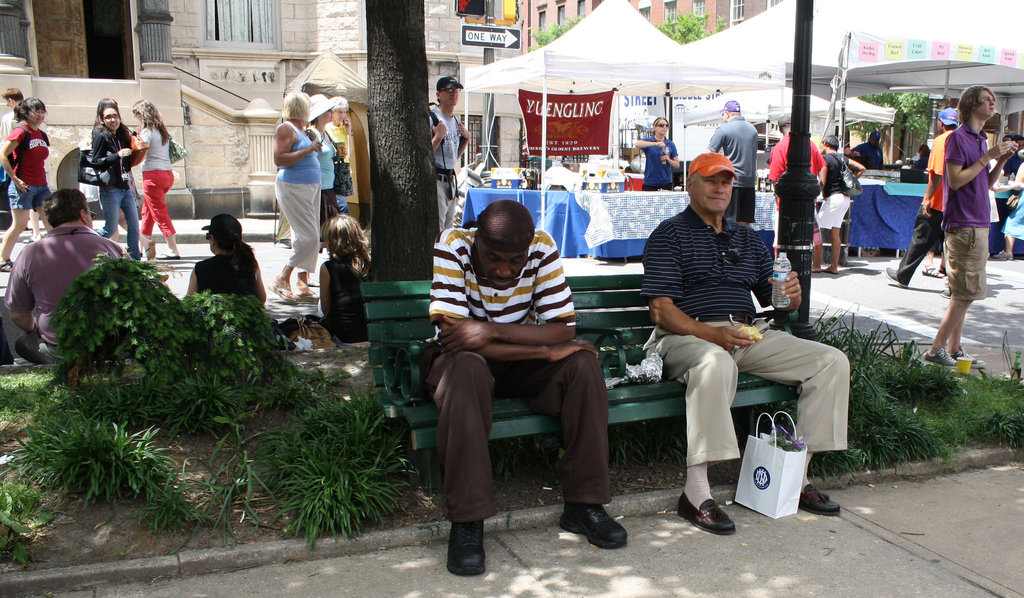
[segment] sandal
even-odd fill
[[[926,276],[936,278],[941,278],[943,277],[939,270],[933,266],[929,266],[924,269],[922,273]]]
[[[279,287],[276,282],[272,282],[268,285],[268,289],[275,294],[282,300],[287,303],[294,303],[298,301],[295,296],[289,289],[284,289]]]

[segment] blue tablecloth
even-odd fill
[[[514,200],[526,206],[533,216],[536,225],[551,234],[563,257],[575,257],[589,255],[590,249],[586,242],[584,235],[590,220],[589,215],[577,205],[572,193],[564,191],[545,191],[545,221],[543,226],[539,225],[541,206],[541,192],[533,190],[506,190],[474,188],[468,191],[463,214],[463,223],[473,222],[490,202],[505,199]]]
[[[887,183],[883,185],[865,184],[861,195],[854,198],[851,206],[850,247],[873,247],[904,250],[908,248],[912,236],[914,222],[922,200],[925,185],[906,183]]]
[[[585,235],[594,257],[619,258],[642,255],[649,235],[660,223],[684,210],[689,204],[690,198],[688,192],[640,192],[606,193],[585,192],[576,194],[576,200],[590,215],[590,223]],[[769,248],[773,247],[775,205],[774,196],[769,193],[757,193],[756,202],[755,227]]]
[[[883,185],[864,184],[864,193],[854,199],[851,209],[850,245],[854,247],[874,247],[904,250],[908,248],[913,234],[914,223],[926,188],[925,184],[888,182]],[[1004,248],[1004,238],[1001,231],[1009,210],[1004,206],[1009,192],[1000,192],[995,195],[1000,219],[991,225],[989,243],[990,253],[997,253]],[[1024,255],[1024,244],[1015,244],[1014,254]]]

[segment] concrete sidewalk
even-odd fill
[[[802,512],[775,521],[735,504],[725,507],[739,528],[735,536],[723,537],[702,533],[674,513],[677,489],[615,498],[608,509],[630,532],[629,546],[608,552],[589,545],[584,538],[558,529],[559,506],[503,514],[488,521],[486,574],[465,579],[448,574],[445,567],[447,525],[396,530],[392,535],[418,542],[402,546],[373,533],[355,542],[321,541],[316,553],[351,553],[312,561],[299,540],[287,551],[279,543],[181,554],[133,567],[143,578],[175,577],[151,582],[122,583],[47,595],[76,597],[279,596],[545,596],[753,596],[764,597],[819,596],[1024,596],[1021,539],[1024,535],[1024,471],[1017,465],[1003,465],[908,482],[892,477],[829,492],[845,509],[839,518],[818,517]],[[4,581],[15,596],[25,590],[45,592],[76,581],[67,569],[46,574],[9,574]],[[129,579],[130,560],[105,578],[110,581]],[[201,571],[203,563],[220,564],[219,571],[196,577],[176,577]],[[996,461],[1010,457],[1007,451],[990,451],[984,459]],[[715,493],[720,502],[732,494],[732,488],[718,488]],[[363,542],[363,553],[351,548]]]

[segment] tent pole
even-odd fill
[[[845,148],[848,138],[846,130],[847,101],[848,91],[848,78],[849,50],[852,36],[848,33],[845,38],[842,53],[841,51],[840,74],[841,99],[839,120],[840,130],[840,139],[843,146],[838,149],[842,152]]]
[[[545,226],[546,204],[546,194],[543,182],[543,173],[545,172],[547,155],[547,132],[548,101],[547,80],[545,75],[542,79],[542,110],[541,114],[542,118],[542,135],[541,162],[539,166],[538,179],[541,183],[540,189],[541,193],[541,200],[540,221],[537,226],[542,230],[546,230]]]

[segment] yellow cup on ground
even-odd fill
[[[972,358],[957,358],[957,368],[960,373],[968,374],[970,372],[973,362]]]

